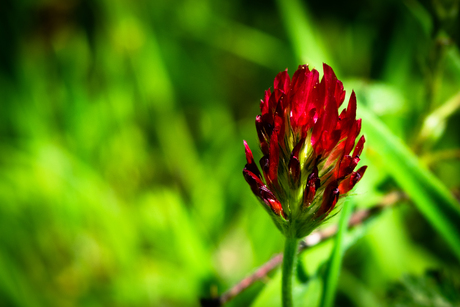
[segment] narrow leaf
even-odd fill
[[[411,198],[417,207],[425,217],[450,246],[456,256],[460,261],[460,211],[458,203],[447,188],[428,170],[420,163],[418,159],[412,151],[382,123],[380,119],[367,110],[361,105],[359,109],[359,114],[363,119],[363,129],[372,152],[379,155],[385,162],[385,166],[388,172],[409,197]]]
[[[347,228],[350,217],[353,210],[354,204],[353,202],[348,202],[348,204],[343,206],[338,228],[337,234],[335,238],[335,244],[329,260],[329,262],[325,274],[324,285],[324,289],[322,298],[321,302],[321,306],[325,307],[329,307],[333,305],[334,300],[340,272],[341,268],[342,260],[346,247],[344,242],[344,238],[347,232]]]

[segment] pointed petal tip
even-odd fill
[[[362,177],[367,169],[368,166],[366,165],[364,166],[363,166],[357,170],[357,173],[360,173],[361,177]]]
[[[245,153],[247,162],[248,164],[252,164],[253,162],[253,156],[251,151],[246,141],[244,139],[243,141],[245,149]]]
[[[361,180],[367,168],[367,166],[363,166],[355,172],[353,172],[351,178],[350,177],[351,183],[351,189]]]
[[[316,213],[317,217],[323,216],[324,217],[328,215],[334,208],[337,203],[339,198],[340,192],[337,181],[334,181],[330,183],[329,184],[326,188],[323,195],[323,201],[320,207]]]
[[[261,187],[264,186],[265,186],[261,179],[249,169],[247,164],[243,170],[243,175],[246,181],[249,185],[253,193],[257,196],[258,196],[259,192],[258,192]]]
[[[362,135],[358,141],[353,152],[353,157],[358,157],[358,159],[361,155],[364,147],[365,139],[364,135]]]

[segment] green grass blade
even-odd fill
[[[307,10],[298,0],[278,0],[277,2],[280,10],[282,19],[293,46],[297,59],[318,69],[322,67],[323,61],[334,68],[336,73],[338,73],[337,68],[328,55],[322,41],[314,34],[319,32],[315,30]]]
[[[380,119],[367,110],[361,105],[358,111],[363,120],[363,129],[369,144],[369,147],[385,161],[385,166],[389,173],[397,183],[412,200],[420,211],[445,240],[449,245],[456,256],[460,261],[460,211],[458,203],[447,188],[429,171],[422,165],[420,164],[418,159],[404,144],[401,140],[397,137],[382,123]]]
[[[348,223],[351,216],[353,210],[354,204],[353,202],[349,202],[348,204],[343,206],[338,227],[338,231],[335,238],[335,242],[333,250],[330,257],[327,269],[325,273],[324,284],[324,289],[321,304],[322,307],[329,307],[333,305],[334,300],[340,272],[341,268],[342,260],[346,248],[344,240],[347,230]]]

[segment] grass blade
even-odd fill
[[[460,261],[460,211],[458,203],[447,188],[429,171],[420,163],[418,159],[412,151],[382,123],[380,119],[367,110],[361,105],[359,109],[359,114],[363,119],[363,130],[372,152],[378,154],[385,162],[385,166],[389,173],[397,183],[412,200],[420,211],[429,222],[440,234],[450,246],[456,256]]]
[[[321,41],[315,34],[314,26],[312,25],[310,17],[306,8],[297,0],[278,0],[277,2],[280,10],[282,19],[293,46],[297,58],[303,63],[310,64],[312,67],[321,68],[323,61],[334,68],[336,73],[338,73],[338,68],[332,61],[328,55]]]
[[[329,307],[333,305],[334,300],[340,272],[341,268],[342,260],[346,247],[344,243],[344,238],[346,234],[347,230],[348,223],[351,216],[353,209],[354,203],[349,201],[347,205],[343,204],[342,212],[340,218],[337,235],[336,234],[334,247],[331,254],[326,272],[325,271],[324,285],[324,289],[322,297],[321,306],[324,307]]]

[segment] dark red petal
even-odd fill
[[[247,163],[245,168],[252,172],[262,180],[262,177],[258,168],[254,161],[253,155],[246,141],[244,140],[245,151]]]
[[[289,171],[289,183],[291,187],[291,188],[295,189],[299,187],[300,183],[301,170],[300,169],[300,163],[297,157],[291,156],[288,167]]]
[[[362,166],[362,167],[357,170],[357,171],[352,174],[351,178],[352,188],[360,181],[364,174],[367,168],[367,166]]]
[[[276,215],[281,216],[286,219],[287,219],[287,217],[282,207],[281,203],[277,200],[275,196],[266,186],[263,186],[259,188],[259,193],[260,197],[271,209]]]
[[[338,178],[341,179],[346,177],[353,172],[354,169],[360,160],[358,157],[353,157],[349,155],[345,155],[342,160],[340,164],[339,173]]]
[[[335,96],[338,83],[339,82],[332,68],[326,64],[323,63],[323,73],[324,71],[322,83],[324,83],[325,87],[325,95],[324,97],[326,101],[325,102],[325,106],[327,109],[327,100],[333,100],[335,105],[336,110],[335,111],[337,112],[338,105],[337,101],[336,96]]]
[[[308,79],[306,83],[306,89],[305,94],[306,92],[305,101],[306,99],[305,113],[307,114],[309,113],[311,109],[317,108],[319,98],[318,88],[317,90],[319,83],[319,73],[317,70],[313,70],[307,75]]]
[[[250,186],[253,193],[257,196],[259,196],[259,188],[266,185],[260,180],[258,176],[253,173],[245,167],[243,170],[243,175],[246,181]]]
[[[274,89],[278,89],[282,91],[282,92],[286,94],[289,90],[290,82],[290,77],[286,68],[286,70],[279,73],[278,74],[275,78],[274,83]]]
[[[289,98],[291,110],[290,118],[291,120],[291,124],[295,130],[298,126],[302,126],[308,122],[307,114],[309,114],[310,110],[316,107],[318,81],[319,79],[319,74],[315,69],[310,72],[306,72],[304,79],[302,83],[297,85],[295,89],[291,89]]]
[[[326,83],[326,88],[330,93],[335,94],[335,90],[337,85],[337,78],[332,68],[328,65],[324,63],[323,64],[323,78]]]
[[[338,119],[338,109],[337,104],[335,100],[335,98],[330,95],[328,95],[328,97],[326,101],[324,117],[325,117],[324,122],[323,129],[329,131],[333,131],[336,127]]]
[[[336,204],[338,200],[340,193],[337,182],[333,181],[327,186],[323,195],[323,201],[320,208],[319,209],[316,214],[316,217],[320,217],[324,214],[327,214],[326,215],[332,211]]]
[[[304,191],[303,200],[303,204],[304,208],[310,206],[316,194],[316,192],[320,186],[320,180],[318,176],[318,170],[316,166],[315,166],[312,173],[308,176],[306,187]]]
[[[285,128],[284,112],[283,103],[283,97],[281,97],[281,98],[275,113],[275,119],[274,123],[275,127],[274,127],[277,131],[279,140],[284,140]],[[280,144],[283,148],[284,146],[284,141],[282,144]]]
[[[340,115],[341,122],[340,125],[340,129],[342,130],[342,134],[341,139],[343,139],[349,136],[352,129],[355,124],[356,120],[356,97],[354,92],[352,92],[347,108],[342,111]]]
[[[346,143],[344,150],[344,154],[348,154],[350,153],[352,148],[354,147],[356,138],[359,134],[361,129],[361,119],[357,119],[359,120],[356,120],[351,128],[347,138]]]
[[[363,134],[359,140],[353,152],[353,157],[360,157],[361,154],[363,150],[364,142],[365,144],[365,138]]]
[[[347,108],[347,113],[346,117],[349,119],[353,119],[353,121],[356,117],[357,102],[356,101],[356,95],[354,91],[352,91]]]
[[[305,121],[306,123],[303,127],[301,133],[301,138],[305,139],[307,136],[309,130],[315,125],[318,120],[318,115],[316,111],[316,108],[310,110],[307,120]]]
[[[342,195],[349,192],[361,179],[363,177],[364,173],[367,168],[367,166],[363,166],[355,172],[352,173],[350,177],[346,178],[340,183],[339,188],[340,192]]]
[[[340,107],[342,104],[345,98],[345,93],[344,89],[343,84],[340,80],[337,80],[337,83],[335,91],[335,95],[334,95],[336,99],[338,107]]]
[[[264,155],[259,161],[259,164],[264,174],[265,177],[267,173],[268,175],[269,165],[269,160],[268,155]]]
[[[253,155],[246,141],[244,140],[245,151],[246,159],[248,164],[253,164],[254,162]]]
[[[256,128],[260,144],[261,149],[264,154],[268,154],[269,152],[269,144],[268,144],[272,130],[273,129],[271,125],[267,123],[263,122],[262,118],[259,114],[256,118],[255,125],[256,123]]]
[[[265,91],[265,95],[263,100],[261,100],[261,102],[260,107],[262,116],[267,115],[269,111],[269,101],[271,94],[271,93],[270,89],[269,89]]]
[[[306,74],[310,72],[308,65],[299,65],[298,69],[296,71],[293,75],[291,83],[291,91],[297,91],[297,90],[301,83],[302,84],[303,84]]]
[[[290,183],[291,187],[296,188],[299,186],[300,182],[300,178],[301,174],[299,158],[299,153],[304,144],[305,140],[306,139],[301,139],[299,143],[295,146],[291,154],[288,166]]]
[[[322,132],[323,134],[323,127],[324,117],[319,117],[313,128],[311,139],[311,143],[317,153],[318,152],[315,147],[318,146],[319,141],[320,143]]]
[[[319,117],[321,117],[323,115],[324,111],[326,96],[327,91],[326,90],[326,83],[324,80],[324,75],[321,81],[317,87],[317,98],[315,102],[316,104],[315,106],[317,110],[318,116]]]
[[[270,139],[269,156],[269,171],[268,175],[269,179],[272,183],[276,185],[278,174],[279,151],[278,136],[278,132],[275,128]]]
[[[331,150],[335,147],[340,139],[341,135],[341,131],[340,130],[336,130],[329,134],[324,134],[323,132],[323,142],[324,154],[327,155],[328,155]]]

